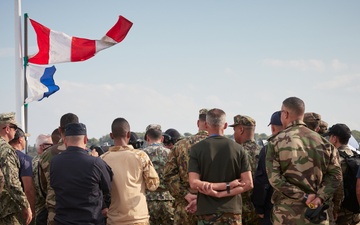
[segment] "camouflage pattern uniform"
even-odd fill
[[[234,124],[228,126],[230,127],[234,127],[234,135],[235,141],[242,145],[245,150],[247,154],[249,163],[251,165],[252,177],[254,181],[256,168],[259,160],[260,146],[257,145],[256,142],[250,139],[243,142],[243,140],[239,139],[237,141],[238,134],[236,134],[235,127],[241,125],[245,129],[250,129],[254,131],[256,125],[256,121],[252,118],[248,116],[242,115],[235,115],[234,118]],[[259,217],[251,200],[252,190],[242,193],[241,192],[242,202],[242,225],[259,225]]]
[[[269,139],[267,155],[266,156],[266,168],[270,183],[274,188],[272,199],[274,205],[273,210],[273,224],[299,224],[306,225],[313,224],[305,218],[306,205],[302,202],[305,194],[315,194],[325,202],[331,198],[342,181],[342,175],[340,166],[338,153],[335,147],[317,133],[307,128],[305,124],[301,121],[293,121],[283,130]],[[328,220],[324,220],[321,224],[328,224]]]
[[[39,176],[39,165],[40,155],[36,155],[33,159],[32,161],[33,175],[33,180],[36,198],[35,207],[35,211],[36,215],[37,215],[46,208],[45,205],[45,194],[42,189],[41,191]]]
[[[0,199],[0,225],[14,225],[21,224],[20,221],[24,221],[24,218],[22,218],[22,210],[30,207],[29,203],[21,186],[21,183],[19,179],[19,173],[20,163],[17,155],[14,149],[8,144],[6,140],[0,137],[0,166],[4,176],[5,181],[3,190]]]
[[[0,196],[1,198],[1,194],[3,190],[4,184],[5,180],[4,182],[4,177],[2,172],[0,169]]]
[[[193,225],[197,224],[197,219],[195,215],[188,213],[184,208],[189,204],[185,198],[185,196],[190,192],[194,194],[197,192],[195,191],[190,191],[190,186],[188,180],[188,171],[189,153],[191,146],[206,138],[208,135],[208,131],[199,131],[198,133],[192,136],[184,138],[176,143],[173,148],[169,154],[165,167],[165,182],[168,184],[170,193],[175,199],[174,206],[175,210],[174,221],[174,225],[180,225],[182,224]]]
[[[173,224],[174,216],[174,212],[173,203],[174,199],[168,190],[168,186],[164,179],[164,167],[170,150],[164,147],[163,143],[152,143],[142,150],[149,156],[149,157],[160,179],[160,183],[156,191],[147,191],[146,194],[147,203],[149,211],[151,225],[161,225]]]
[[[258,225],[259,223],[259,217],[255,210],[255,208],[251,200],[251,198],[252,190],[251,190],[244,193],[241,193],[242,201],[242,221],[243,225]],[[248,140],[241,144],[247,152],[249,163],[251,165],[252,175],[253,181],[255,177],[256,166],[257,168],[259,158],[260,148],[255,141],[251,140]]]
[[[241,225],[243,224],[239,221],[242,221],[242,214],[224,213],[213,213],[215,214],[205,215],[199,215],[198,217],[199,219],[197,225]]]
[[[50,184],[50,164],[53,157],[58,154],[65,150],[66,150],[66,148],[65,144],[61,141],[59,143],[50,147],[42,154],[41,154],[39,162],[40,177],[40,181],[41,189],[42,187],[45,194],[46,192],[46,207],[48,211],[48,225],[55,225],[54,219],[55,215],[55,193]]]
[[[360,222],[360,217],[359,213],[354,213],[342,207],[341,206],[344,196],[344,191],[343,182],[341,182],[339,187],[335,193],[333,198],[334,210],[337,214],[338,218],[337,216],[336,224],[347,225],[354,225]],[[340,152],[345,152],[347,155],[352,156],[354,155],[352,151],[348,146],[349,145],[343,145],[338,148],[339,153]],[[344,158],[340,156],[340,162],[342,173],[344,174],[347,168],[347,166],[346,162]]]

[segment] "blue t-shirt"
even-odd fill
[[[33,173],[32,172],[32,158],[28,155],[24,154],[22,151],[18,150],[16,150],[16,152],[18,156],[20,163],[19,176],[20,178],[24,176],[28,176],[32,177]]]

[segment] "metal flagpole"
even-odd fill
[[[14,0],[14,7],[15,39],[15,96],[16,114],[16,118],[21,127],[26,131],[26,128],[24,114],[24,90],[23,67],[22,43],[21,20],[21,0]]]
[[[28,86],[26,78],[26,67],[28,63],[28,15],[26,12],[24,15],[24,67],[23,77],[24,87],[24,99],[23,97],[24,110],[25,132],[28,132],[28,104],[25,104],[25,100],[28,96]],[[26,155],[28,152],[28,144],[26,144],[25,151]]]

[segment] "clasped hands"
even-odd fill
[[[219,195],[223,192],[226,193],[226,188],[224,189],[220,189],[216,188],[216,184],[208,182],[203,182],[201,187],[199,187],[197,188],[200,193],[214,197],[216,197],[218,198],[223,196]],[[245,186],[245,184],[243,181],[242,183],[240,179],[236,179],[230,182],[229,181],[230,189],[230,190],[236,188],[236,187],[241,186],[241,187]]]

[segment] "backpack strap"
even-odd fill
[[[339,151],[339,155],[345,159],[352,157],[351,156],[347,154],[347,153],[343,151]]]

